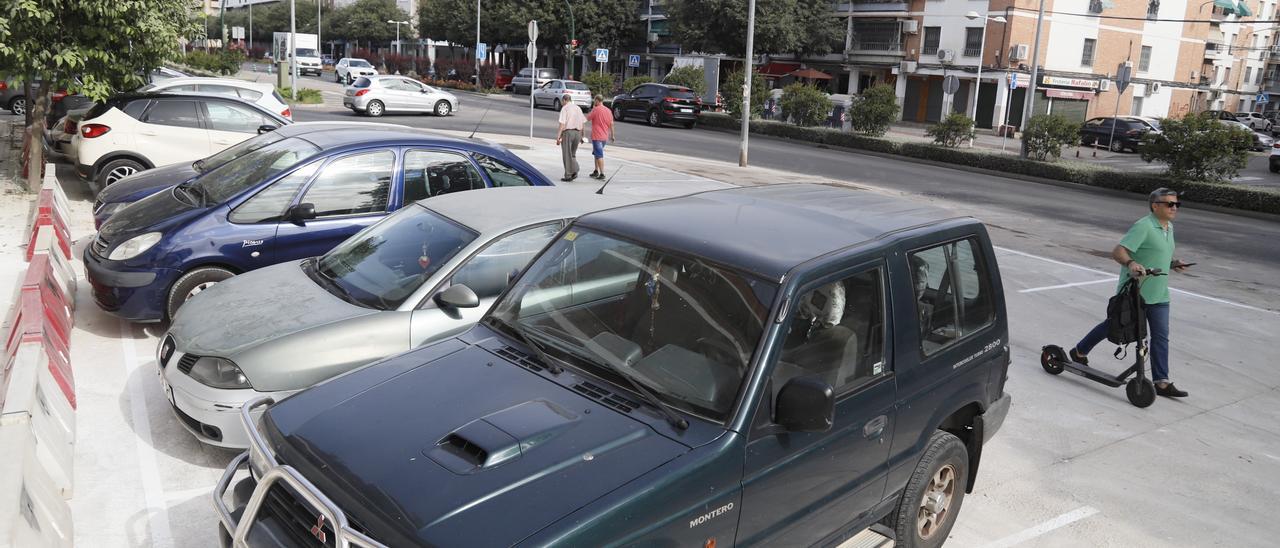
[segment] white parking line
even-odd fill
[[[1017,545],[1045,534],[1049,532],[1086,518],[1098,513],[1097,509],[1085,506],[1057,517],[1033,527],[1001,539],[989,544],[986,548],[1005,548]]]
[[[1103,271],[1079,265],[1064,262],[1032,254],[998,246],[992,246],[996,250],[1055,264],[1084,271],[1105,275],[1115,275],[1112,273]],[[1171,287],[1170,291],[1179,293],[1193,297],[1231,306],[1274,315],[1280,315],[1280,312],[1265,309],[1214,297],[1213,297]]]
[[[142,377],[132,375],[139,367],[133,337],[132,326],[126,322],[120,322],[120,340],[123,352],[123,363],[127,380],[132,417],[136,433],[135,442],[144,494],[146,501],[152,537],[151,547],[160,548],[168,548],[174,545],[167,508],[168,504],[161,485],[151,429],[146,404],[145,390],[141,385]]]
[[[1113,277],[1108,279],[1079,282],[1047,286],[1019,290],[1019,293],[1029,293],[1061,288],[1065,288],[1111,282],[1112,284],[1116,281]]]

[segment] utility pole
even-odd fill
[[[574,62],[573,55],[576,51],[571,44],[568,56],[566,54],[566,72],[564,76],[567,79],[573,79],[573,69],[576,68],[576,63]],[[569,0],[564,0],[568,10],[570,25],[570,44],[574,43],[576,38],[575,34],[573,10]],[[534,82],[537,82],[535,77]]]
[[[249,5],[249,48],[251,52],[253,49],[253,5],[251,2]]]
[[[1039,4],[1032,55],[1030,79],[1025,99],[1021,126],[1025,127],[1034,109],[1035,96],[1038,77],[1038,65],[1040,45],[1045,6],[1045,0],[1040,0]],[[1028,154],[1024,137],[1019,156],[1025,159]]]
[[[290,0],[290,42],[287,48],[290,61],[290,83],[291,99],[296,101],[297,97],[297,88],[296,84],[298,76],[298,68],[296,58],[296,0]]]
[[[316,30],[317,38],[317,45],[319,49],[318,53],[323,54],[323,48],[321,24],[321,10],[322,0],[317,0],[317,26]],[[225,0],[222,1],[225,3]]]
[[[751,86],[753,68],[753,40],[754,36],[755,0],[749,0],[747,36],[744,65],[744,74],[741,127],[740,132],[740,145],[739,166],[745,168],[748,164],[748,140],[751,108],[750,104]]]
[[[481,65],[479,52],[480,50],[480,30],[481,4],[480,0],[476,0],[476,48],[475,71],[475,84],[480,87],[481,81],[481,73],[480,69]]]

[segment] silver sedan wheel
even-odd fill
[[[434,110],[435,114],[442,117],[447,116],[451,113],[452,109],[451,104],[445,100],[441,100],[436,103]]]

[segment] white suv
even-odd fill
[[[350,85],[357,77],[378,75],[377,71],[367,60],[358,58],[341,58],[335,65],[335,75],[337,82]]]
[[[186,77],[178,77],[156,81],[138,89],[137,92],[196,93],[223,95],[239,99],[256,104],[287,119],[292,119],[290,107],[270,83],[262,83],[226,78]]]
[[[82,119],[70,147],[76,154],[76,172],[87,180],[96,181],[99,187],[105,187],[124,177],[146,169],[204,158],[256,135],[290,123],[288,119],[254,104],[223,96],[196,94],[145,93],[120,95],[95,106]]]

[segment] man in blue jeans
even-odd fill
[[[1135,222],[1112,252],[1112,258],[1122,266],[1117,293],[1130,278],[1142,278],[1146,269],[1182,272],[1190,265],[1173,258],[1174,240],[1173,220],[1181,204],[1177,192],[1166,188],[1159,188],[1149,195],[1150,214]],[[1184,397],[1189,394],[1175,387],[1169,376],[1168,363],[1169,301],[1168,276],[1154,276],[1141,281],[1141,292],[1150,335],[1150,361],[1157,394],[1168,397]],[[1087,355],[1097,344],[1105,339],[1109,323],[1105,320],[1094,328],[1069,351],[1070,358],[1077,363],[1088,365]]]

